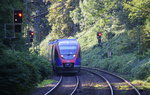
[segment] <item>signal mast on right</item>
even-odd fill
[[[101,39],[102,33],[101,32],[97,32],[97,37],[99,46],[102,47],[102,44]]]

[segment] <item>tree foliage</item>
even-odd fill
[[[137,78],[145,79],[150,76],[148,75],[146,71],[150,70],[149,66],[148,61],[143,62],[143,60],[148,59],[150,56],[150,28],[149,30],[150,24],[150,18],[149,13],[150,7],[149,0],[80,0],[79,4],[74,10],[70,12],[70,16],[75,24],[78,24],[81,32],[75,36],[78,40],[81,45],[82,53],[83,53],[82,60],[83,58],[82,64],[91,66],[104,68],[109,70],[121,73],[128,74],[132,71],[132,75],[135,72],[140,71],[133,76]],[[97,41],[96,36],[96,32],[101,32],[103,33],[102,37],[102,41],[103,47],[101,48],[96,45]],[[109,58],[108,54],[111,53],[110,57]],[[138,68],[141,67],[142,65],[142,68]]]
[[[49,22],[52,27],[52,31],[51,32],[60,37],[63,37],[72,35],[74,32],[74,25],[72,20],[71,19],[69,13],[70,15],[70,11],[74,9],[74,2],[78,1],[77,0],[73,1],[75,0],[59,0],[59,2],[57,1],[53,1],[53,3],[51,7],[49,9],[49,14],[47,15]]]
[[[137,21],[142,23],[137,23],[138,26],[137,27],[138,30],[141,30],[138,32],[141,37],[140,38],[140,53],[142,53],[142,55],[145,51],[148,52],[150,48],[149,45],[150,47],[150,31],[149,27],[150,27],[149,23],[150,17],[150,1],[148,0],[134,0],[130,1],[124,3],[124,8],[128,10],[129,11],[129,15],[128,16],[131,20],[132,21]]]
[[[124,2],[124,7],[128,10],[130,11],[129,16],[131,19],[135,19],[139,17],[142,18],[148,18],[150,11],[150,1],[148,0],[131,0],[133,1]]]
[[[26,92],[27,92],[37,85],[37,83],[44,79],[44,78],[49,76],[50,72],[49,68],[50,66],[46,60],[47,59],[38,56],[27,53],[14,51],[10,50],[5,50],[3,55],[0,56],[0,61],[1,59],[0,66],[0,84],[1,82],[0,90],[1,94],[6,95],[11,95],[9,94],[16,95],[20,95]]]
[[[150,57],[150,29],[149,0],[51,0],[52,4],[49,10],[49,14],[47,15],[49,22],[52,27],[51,33],[41,45],[42,46],[42,54],[46,49],[46,45],[43,49],[45,43],[47,44],[49,40],[53,40],[50,38],[60,39],[61,37],[72,36],[72,32],[76,29],[70,28],[70,26],[77,26],[77,31],[75,31],[77,35],[72,37],[76,37],[81,45],[82,53],[83,53],[82,60],[83,58],[82,64],[86,65],[104,68],[109,70],[118,72],[126,74],[132,74],[138,70],[142,73],[135,73],[139,79],[139,76],[143,74],[148,74],[143,69],[149,70],[150,68],[146,68],[147,65],[143,65],[147,63],[142,61]],[[102,41],[103,47],[101,48],[97,46],[96,32],[102,32]],[[73,4],[68,2],[77,2]],[[142,69],[138,67],[143,66]],[[150,75],[144,77],[145,79]],[[111,53],[111,56],[107,55]],[[87,64],[90,62],[92,64]]]
[[[51,72],[49,68],[50,66],[48,61],[44,58],[35,54],[31,54],[31,52],[29,52],[29,47],[26,46],[28,45],[25,45],[25,39],[26,39],[22,34],[26,32],[22,30],[22,33],[20,33],[18,38],[17,40],[9,39],[5,39],[4,25],[6,23],[12,24],[13,20],[13,10],[15,10],[22,9],[24,13],[23,7],[24,9],[23,2],[24,4],[23,0],[0,0],[0,14],[1,12],[0,19],[0,85],[0,93],[3,95],[22,95],[27,92],[28,92],[37,85],[37,83],[46,78],[50,75]],[[25,27],[23,22],[22,27]],[[8,31],[11,32],[13,31]]]

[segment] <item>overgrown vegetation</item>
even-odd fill
[[[56,37],[55,39],[57,39],[57,36],[58,34],[58,37],[67,37],[72,35],[75,34],[76,30],[77,32],[77,28],[74,27],[75,25],[69,15],[69,12],[73,10],[78,2],[78,0],[54,0],[53,2],[52,0],[52,5],[49,9],[49,14],[47,15],[48,19],[49,22],[52,27],[52,31],[51,31]]]
[[[13,18],[13,14],[12,14],[14,9],[22,9],[23,10],[25,6],[23,6],[24,4],[23,0],[1,0],[0,3],[0,14],[1,12],[0,19],[0,63],[0,94],[5,95],[22,95],[29,92],[30,90],[36,86],[37,86],[37,84],[51,75],[51,66],[48,60],[45,58],[41,56],[29,51],[29,44],[27,47],[26,43],[26,39],[25,35],[27,31],[26,29],[22,29],[22,33],[19,33],[17,41],[16,39],[6,39],[5,37],[4,24],[7,23],[12,24]],[[27,27],[26,26],[24,22],[23,22],[22,27],[23,28]],[[24,16],[24,20],[22,20],[25,21],[25,17]],[[8,32],[13,32],[11,31],[10,31]]]
[[[112,71],[125,74],[131,74],[131,76],[133,76],[137,78],[144,79],[148,78],[149,74],[148,73],[150,69],[149,66],[149,56],[150,58],[149,51],[150,49],[148,45],[150,45],[149,40],[150,33],[149,29],[147,30],[148,27],[144,27],[149,25],[149,22],[146,21],[149,20],[147,12],[145,12],[145,11],[135,7],[140,7],[145,9],[145,10],[149,7],[147,6],[140,6],[141,3],[144,4],[150,3],[149,1],[138,1],[134,0],[131,2],[120,1],[116,2],[118,0],[114,0],[111,5],[115,6],[110,8],[109,9],[109,5],[105,10],[101,9],[97,9],[96,5],[98,5],[99,4],[93,2],[90,0],[83,0],[83,2],[80,2],[79,10],[80,7],[81,13],[86,12],[87,14],[91,14],[90,19],[91,17],[96,19],[96,22],[93,20],[95,23],[91,25],[88,29],[84,30],[84,35],[80,32],[76,37],[80,39],[78,39],[81,45],[83,52],[83,64],[89,66],[98,67]],[[105,20],[106,18],[101,17],[97,18],[89,12],[91,10],[95,10],[97,13],[99,10],[104,11],[104,14],[99,13],[99,15],[104,15],[112,17],[107,19],[111,19],[108,21]],[[97,45],[96,32],[103,32],[103,38],[102,36],[103,44],[103,48],[98,47]],[[140,11],[143,15],[139,17],[138,14],[134,14],[135,12],[139,9]],[[129,6],[129,4],[134,2],[139,4],[136,4]],[[73,14],[77,14],[79,12],[73,11]],[[102,3],[106,3],[110,0],[106,0]],[[86,15],[83,17],[89,18],[89,17],[90,16]],[[105,19],[104,20],[104,22],[101,22],[101,19]],[[94,1],[98,3],[99,0]],[[86,19],[84,23],[87,22]],[[112,54],[109,56],[110,52]],[[142,76],[142,75],[146,75],[147,76]],[[81,24],[80,21],[79,24]],[[78,17],[73,17],[76,18]]]
[[[1,87],[2,87],[0,90],[1,94],[5,95],[9,95],[11,94],[15,95],[19,95],[23,93],[27,92],[37,85],[37,83],[41,81],[50,75],[50,65],[49,65],[47,60],[46,59],[39,56],[37,56],[33,54],[29,54],[22,52],[10,50],[6,50],[2,52],[4,53],[0,58],[1,62],[0,65],[1,69],[0,70],[1,73],[0,78]]]
[[[49,84],[51,84],[55,82],[56,81],[52,80],[48,79],[50,80],[45,80],[38,84],[38,87],[43,87]]]
[[[74,22],[80,25],[80,29],[83,31],[75,36],[77,38],[81,45],[82,51],[82,64],[88,66],[93,67],[97,67],[119,73],[124,74],[126,74],[138,79],[147,80],[150,75],[149,76],[150,68],[150,63],[149,65],[150,59],[150,29],[148,28],[150,23],[148,22],[150,18],[149,17],[149,8],[147,4],[150,4],[149,0],[142,0],[144,1],[136,0],[129,1],[121,0],[122,1],[115,0],[111,2],[108,0],[103,1],[99,0],[82,0],[84,1],[80,1],[79,5],[76,9],[72,11],[70,16],[71,16]],[[102,40],[103,46],[102,48],[97,45],[98,43],[96,38],[96,34],[97,32],[101,32],[103,33]],[[105,6],[101,8],[98,6],[103,6],[104,5]]]
[[[62,30],[64,26],[61,21],[64,19],[63,22],[66,20],[72,23],[70,25],[74,24],[74,28],[78,28],[76,31],[70,30],[66,30],[71,34],[69,38],[77,38],[81,46],[82,50],[82,65],[84,65],[92,67],[96,67],[104,69],[122,74],[128,75],[134,79],[139,79],[144,80],[148,82],[150,69],[150,31],[150,17],[149,13],[150,7],[150,0],[75,0],[75,8],[70,9],[62,5],[67,4],[74,0],[52,0],[52,5],[50,8],[48,16],[49,16],[49,21],[52,26],[52,35],[51,32],[41,44],[41,53],[46,54],[45,48],[48,41],[52,41],[59,38],[68,38],[68,35],[65,35],[64,30]],[[98,42],[96,36],[96,32],[103,32],[102,39],[102,48],[98,46]],[[67,9],[70,12],[66,12]],[[66,28],[69,29],[71,28]],[[73,37],[72,35],[73,32]]]
[[[136,87],[139,89],[146,90],[144,89],[149,90],[150,90],[150,82],[148,81],[149,82],[146,81],[136,80],[131,83],[137,86]]]
[[[12,41],[4,39],[4,23],[8,23],[12,22],[12,13],[13,9],[22,9],[25,7],[22,0],[0,0],[0,12],[4,15],[0,15],[0,23],[1,21],[0,30],[0,69],[0,78],[3,89],[1,89],[3,94],[9,94],[10,91],[12,95],[19,94],[32,88],[39,82],[45,78],[50,74],[49,64],[47,60],[41,56],[42,55],[46,56],[47,51],[47,46],[48,42],[56,39],[65,38],[77,38],[81,45],[82,53],[82,65],[86,66],[95,67],[106,69],[110,71],[115,72],[122,74],[128,75],[134,79],[139,79],[150,83],[150,17],[149,12],[150,8],[150,0],[45,0],[45,4],[40,0],[36,3],[33,2],[29,4],[31,10],[26,13],[30,18],[34,15],[39,15],[35,18],[31,18],[28,20],[28,25],[22,25],[25,27],[23,32],[20,35],[20,40]],[[26,37],[25,35],[29,28],[35,30],[36,37],[34,38],[33,47],[33,51],[39,45],[40,47],[40,55],[29,52],[30,46],[26,46],[25,41]],[[99,47],[96,36],[96,32],[102,32],[102,47]],[[48,10],[48,15],[45,14]],[[45,13],[41,15],[42,11]],[[11,89],[6,89],[11,87]]]

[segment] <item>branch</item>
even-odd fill
[[[150,13],[150,11],[145,10],[136,6],[132,4],[130,4],[126,2],[123,2],[131,6],[139,9],[145,12]]]

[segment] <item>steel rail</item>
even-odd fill
[[[76,92],[78,87],[79,87],[79,83],[80,81],[78,76],[76,76],[76,86],[70,95],[75,95]]]
[[[63,77],[61,76],[59,80],[55,86],[47,92],[43,95],[49,95],[51,93],[59,86],[62,81]]]
[[[93,74],[98,75],[96,76],[100,77],[105,80],[108,85],[110,89],[111,94],[109,95],[114,95],[114,92],[112,87],[110,83],[105,77],[94,72],[86,69],[81,68],[81,70],[84,70],[92,73]]]
[[[137,88],[135,86],[125,79],[115,74],[111,73],[107,71],[96,68],[83,67],[86,68],[91,69],[99,71],[106,73],[107,73],[116,77],[122,80],[134,89],[138,95],[141,95]]]

